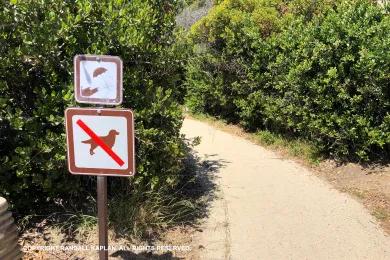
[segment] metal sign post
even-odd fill
[[[108,243],[107,220],[108,215],[107,204],[107,176],[97,176],[97,198],[98,218],[98,222],[99,244],[99,260],[108,260]]]
[[[68,108],[65,112],[65,120],[67,140],[67,151],[69,171],[73,174],[97,176],[97,200],[99,244],[99,260],[108,260],[108,233],[107,184],[107,176],[129,177],[134,175],[135,171],[134,126],[134,119],[132,110],[120,109],[88,108]],[[123,69],[122,60],[116,56],[94,55],[76,55],[74,59],[74,77],[75,98],[77,102],[84,103],[106,105],[121,105],[123,95]]]
[[[128,177],[134,175],[135,169],[134,130],[134,119],[132,110],[122,109],[82,108],[67,108],[65,114],[67,140],[68,162],[69,171],[73,174],[84,175],[97,175],[97,198],[98,220],[99,244],[99,260],[108,260],[108,245],[107,222],[108,211],[107,208],[107,176]]]

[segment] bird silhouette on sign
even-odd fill
[[[97,91],[98,93],[98,88],[92,88],[88,87],[86,88],[85,88],[81,90],[82,94],[82,96],[90,96],[96,93]]]
[[[82,96],[90,96],[98,92],[98,88],[96,87],[97,88],[86,87],[88,88],[83,88],[81,91]],[[95,69],[93,73],[93,78],[95,78],[102,74],[104,74],[107,70],[107,69],[103,67],[99,67]],[[85,70],[88,82],[91,83],[91,80],[89,76],[87,71]]]
[[[103,67],[99,67],[95,69],[93,73],[93,78],[94,78],[106,72],[107,70],[107,69]]]
[[[99,137],[108,147],[112,149],[112,148],[115,144],[116,136],[120,134],[120,133],[113,129],[109,131],[108,135],[104,136],[99,136]],[[90,155],[92,155],[94,154],[94,150],[97,148],[98,144],[91,138],[92,139],[85,140],[81,142],[85,144],[90,144]]]

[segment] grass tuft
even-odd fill
[[[377,207],[373,212],[373,214],[377,219],[381,221],[385,221],[390,220],[390,214],[387,209]]]

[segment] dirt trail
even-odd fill
[[[347,195],[339,192],[307,170],[293,161],[281,158],[276,154],[248,141],[221,131],[197,120],[185,119],[182,131],[189,139],[200,135],[202,142],[195,149],[203,159],[211,161],[220,166],[217,175],[218,198],[213,200],[209,216],[203,225],[203,231],[197,235],[193,246],[200,249],[199,255],[201,259],[355,259],[390,259],[390,237],[386,236],[375,220],[362,205]]]

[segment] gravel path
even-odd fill
[[[337,191],[328,184],[317,178],[309,171],[293,161],[281,158],[274,153],[241,138],[218,130],[206,124],[193,120],[185,119],[182,131],[189,139],[200,135],[202,142],[196,149],[198,155],[220,166],[217,175],[218,198],[213,200],[209,216],[203,225],[203,231],[196,236],[193,248],[200,248],[200,259],[268,259],[390,259],[390,238],[385,235],[375,220],[362,205],[347,195]]]

